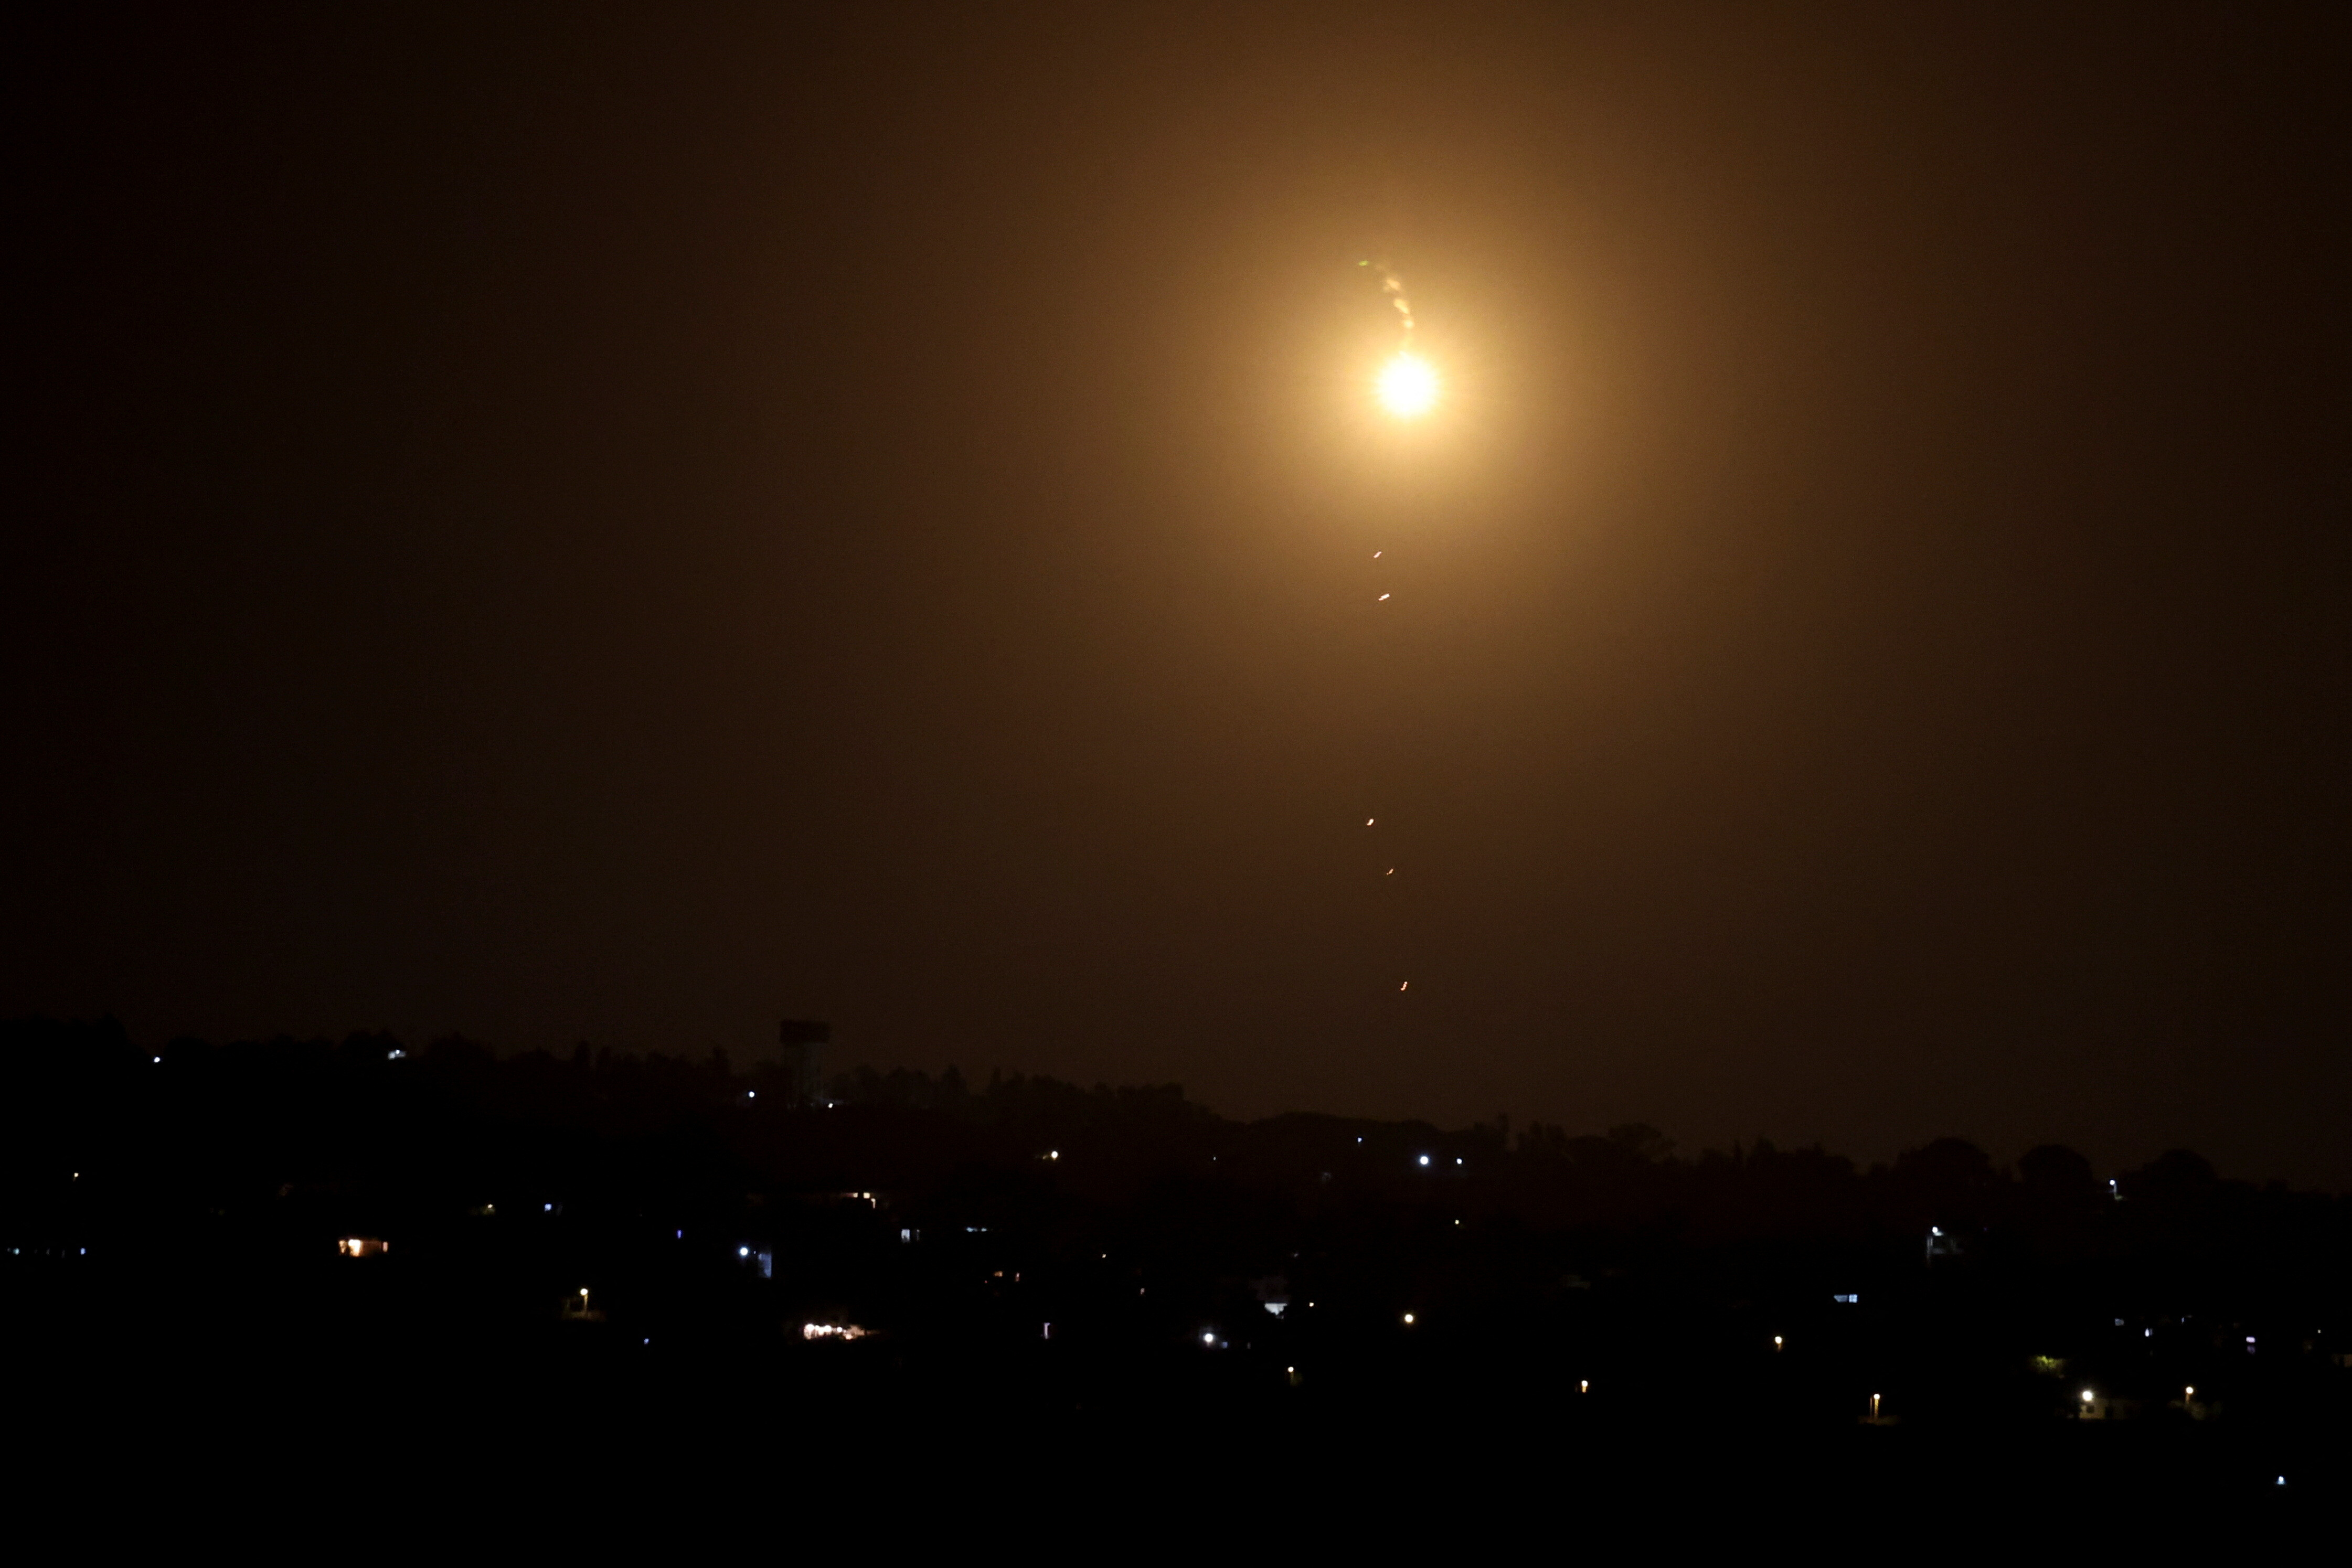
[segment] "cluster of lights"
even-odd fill
[[[855,1324],[838,1324],[808,1322],[803,1324],[803,1334],[804,1340],[833,1339],[853,1340],[865,1337],[871,1332]]]

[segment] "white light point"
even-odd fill
[[[1384,368],[1378,378],[1377,390],[1380,402],[1392,415],[1406,419],[1415,418],[1428,412],[1436,402],[1441,387],[1436,373],[1427,362],[1409,353],[1401,353]]]

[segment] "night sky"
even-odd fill
[[[1763,1135],[1874,1157],[1954,1133],[2003,1158],[2055,1139],[2110,1166],[2187,1144],[2236,1175],[2352,1186],[2352,452],[2351,32],[2339,7],[1357,5],[91,10],[5,24],[13,417],[0,559],[0,1014],[119,1015],[138,1038],[453,1030],[507,1048],[749,1049],[788,1016],[833,1019],[836,1061],[1180,1082],[1218,1109],[1660,1124],[1689,1148]],[[1402,277],[1445,398],[1413,423],[1381,413],[1370,381],[1398,339],[1367,257]]]

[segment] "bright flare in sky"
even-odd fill
[[[1439,392],[1439,381],[1433,370],[1426,361],[1408,353],[1400,353],[1381,373],[1376,386],[1381,402],[1393,414],[1403,419],[1416,417],[1431,409]]]

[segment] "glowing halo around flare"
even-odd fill
[[[1381,404],[1395,417],[1415,418],[1431,410],[1437,399],[1441,386],[1435,371],[1427,362],[1409,353],[1401,353],[1381,371],[1377,382],[1377,395]]]

